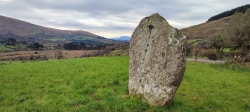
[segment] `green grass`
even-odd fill
[[[5,51],[6,49],[6,47],[4,45],[0,44],[0,51]]]
[[[66,41],[66,38],[55,38],[57,37],[53,38],[46,39],[44,40],[55,41]]]
[[[82,40],[92,40],[96,38],[89,36],[75,36],[72,38]]]
[[[18,47],[16,46],[9,46],[9,45],[5,47],[12,49],[16,49]]]
[[[12,61],[9,60],[7,61],[0,61],[0,68],[3,67],[1,65],[7,65],[11,63],[12,64],[20,64],[22,62],[20,61],[14,61],[10,60]]]
[[[187,43],[194,45],[197,45],[199,41],[202,41],[204,39],[189,39],[188,38]]]
[[[230,48],[226,48],[222,51],[227,52],[232,52]]]
[[[6,48],[5,45],[0,44],[0,51],[4,51],[9,50],[17,49],[17,46],[14,46],[6,45]]]
[[[60,60],[41,61],[35,62],[10,64],[0,65],[0,111],[58,111],[62,112],[75,111],[140,111],[194,111],[242,111],[250,111],[250,71],[246,69],[232,69],[236,67],[231,66],[202,63],[187,63],[187,66],[183,81],[175,96],[175,103],[170,107],[151,107],[145,103],[144,104],[139,96],[133,97],[128,95],[128,77],[129,57],[95,57],[93,58],[72,59]]]

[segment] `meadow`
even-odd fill
[[[238,111],[242,112],[246,111],[250,111],[250,70],[237,66],[218,64],[187,62],[184,78],[175,96],[175,101],[173,105],[169,107],[151,107],[142,101],[141,96],[129,96],[128,91],[128,79],[129,59],[126,55],[122,57],[97,57],[57,60],[41,61],[21,63],[22,62],[17,62],[10,64],[7,62],[1,62],[0,69],[0,112],[11,111],[58,111],[62,112],[77,111],[129,111],[149,111],[186,111],[230,111],[234,112]]]
[[[0,51],[4,51],[6,49],[4,45],[0,44]]]
[[[16,47],[18,46],[7,46],[9,45],[6,46],[2,44],[0,44],[0,53],[2,51],[6,51],[7,50],[8,51],[14,49],[18,48]]]

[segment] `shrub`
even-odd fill
[[[203,50],[199,50],[199,56],[203,56],[206,57],[211,54],[216,54],[216,50],[214,49],[201,49]]]
[[[29,60],[33,60],[34,58],[34,56],[32,54],[29,59]]]
[[[215,53],[210,53],[212,54],[208,54],[207,57],[209,60],[217,60],[217,57]]]
[[[192,55],[193,45],[192,44],[188,44],[186,47],[186,56],[191,56]]]
[[[234,58],[239,62],[249,62],[250,60],[250,55],[249,51],[247,52],[243,52],[239,55]]]
[[[229,52],[224,52],[224,53],[223,57],[231,59],[234,58],[235,54],[235,53],[231,51]]]

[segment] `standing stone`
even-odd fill
[[[140,94],[144,96],[144,97],[151,106],[158,106],[169,105],[173,103],[174,99],[174,95],[180,84],[182,80],[184,74],[185,68],[185,49],[186,37],[181,34],[177,29],[170,26],[166,20],[158,14],[154,14],[144,18],[137,27],[132,35],[132,38],[130,42],[130,58],[129,81],[129,94],[133,95],[136,94]]]

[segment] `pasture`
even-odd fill
[[[10,64],[0,64],[0,112],[9,111],[58,111],[62,112],[77,111],[137,111],[205,111],[242,111],[240,112],[250,111],[250,70],[237,66],[203,63],[187,62],[184,78],[175,96],[175,103],[170,107],[151,107],[142,101],[140,96],[129,96],[128,91],[128,80],[129,58],[126,56],[122,57],[102,57],[82,58],[29,62],[23,63],[17,62]]]

